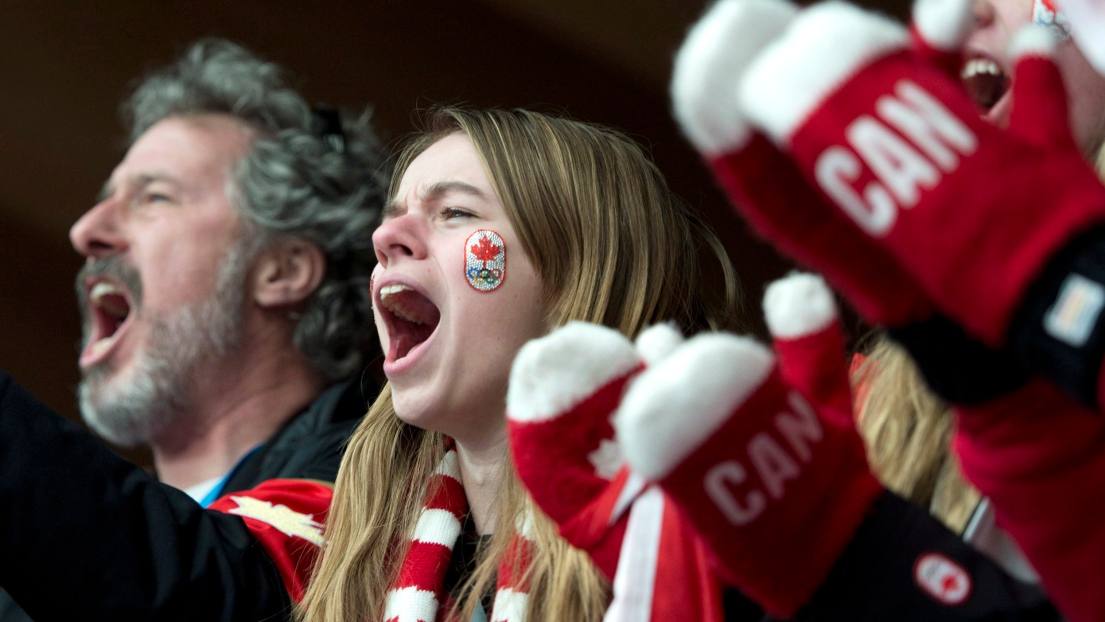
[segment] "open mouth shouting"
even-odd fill
[[[86,368],[103,360],[129,324],[133,304],[131,293],[121,284],[111,280],[100,279],[87,282],[86,299],[86,332],[85,346],[80,358],[80,367]]]
[[[393,365],[407,358],[419,346],[428,341],[436,329],[440,319],[440,312],[435,304],[428,298],[408,285],[397,283],[393,283],[380,286],[378,296],[378,308],[387,330],[389,345],[385,360],[385,365]]]
[[[998,104],[1003,102],[1009,93],[1010,79],[1007,73],[997,61],[984,55],[969,55],[963,66],[960,76],[967,92],[984,113],[988,116],[994,116],[989,113],[1000,113]],[[1004,105],[1000,108],[1008,108]]]

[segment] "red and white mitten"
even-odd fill
[[[915,0],[912,9],[912,20],[909,26],[912,50],[923,60],[932,63],[954,79],[959,79],[963,65],[963,47],[967,39],[976,27],[977,21],[973,11],[974,0]]]
[[[720,574],[774,615],[790,616],[808,601],[850,541],[881,488],[867,467],[863,442],[855,432],[843,345],[831,293],[820,277],[798,274],[771,285],[764,300],[768,325],[776,339],[775,353],[750,339],[717,333],[697,335],[659,364],[650,367],[630,386],[614,421],[630,467],[661,487],[678,505],[715,554]]]
[[[1015,539],[1031,562],[1051,598],[1072,622],[1105,620],[1105,590],[1101,590],[1101,568],[1105,553],[1105,493],[1105,423],[1100,416],[1075,403],[1048,381],[1035,380],[1016,392],[984,404],[958,408],[955,443],[964,475],[992,502],[999,525]]]
[[[619,332],[602,326],[575,321],[525,345],[516,357],[512,369],[507,399],[508,427],[515,469],[540,508],[558,525],[561,533],[572,545],[589,552],[601,570],[611,579],[614,575],[626,523],[626,510],[644,485],[642,479],[631,477],[614,436],[611,418],[629,382],[646,367],[647,361],[660,359],[682,342],[682,337],[673,326],[663,325],[650,328],[641,335],[636,346]]]
[[[788,0],[721,0],[694,26],[677,55],[671,87],[675,115],[687,137],[694,144],[736,207],[760,235],[771,241],[784,253],[824,274],[827,280],[854,304],[863,316],[894,327],[929,316],[932,306],[915,281],[898,266],[896,260],[856,228],[846,217],[828,205],[819,190],[809,184],[792,160],[748,122],[738,102],[739,86],[750,63],[781,34],[799,12]],[[921,22],[927,24],[941,21],[941,10],[927,10]],[[926,0],[930,5],[943,7],[959,0]],[[917,32],[938,30],[930,24]]]
[[[657,488],[645,489],[643,479],[624,466],[610,420],[627,387],[644,368],[663,359],[682,342],[682,336],[670,325],[655,326],[644,331],[634,344],[612,328],[574,322],[526,345],[514,360],[508,394],[508,428],[516,470],[538,506],[557,523],[562,536],[574,546],[585,551],[613,583],[613,601],[604,619],[608,622],[684,619],[720,622],[724,617],[717,578],[707,561],[706,549],[698,535],[685,524],[676,508]]]
[[[887,250],[943,311],[993,348],[1004,345],[1011,322],[1030,286],[1052,258],[1080,233],[1105,220],[1105,191],[1069,134],[1062,81],[1049,56],[1055,45],[1052,33],[1040,28],[1016,37],[1018,60],[1013,88],[1014,110],[1008,131],[984,122],[960,83],[909,47],[909,36],[902,26],[848,4],[829,2],[803,11],[783,34],[747,68],[740,89],[741,110],[791,157],[798,167],[858,229]],[[884,300],[894,295],[888,288],[877,295]]]

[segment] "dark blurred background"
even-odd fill
[[[622,128],[648,147],[675,190],[704,213],[718,230],[741,274],[750,310],[756,316],[763,283],[784,273],[789,266],[753,237],[734,215],[671,120],[666,89],[672,56],[685,32],[706,5],[700,0],[387,0],[348,2],[333,0],[180,0],[96,2],[0,0],[0,365],[59,412],[76,419],[77,346],[80,330],[71,281],[81,262],[66,238],[69,226],[92,205],[97,192],[123,154],[125,139],[117,110],[133,79],[172,60],[190,41],[203,36],[228,37],[289,68],[310,100],[345,107],[373,106],[378,126],[387,139],[396,139],[413,128],[414,111],[439,102],[502,106],[535,106]]]

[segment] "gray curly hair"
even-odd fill
[[[248,125],[258,134],[232,176],[230,195],[253,239],[254,253],[272,240],[289,237],[307,240],[322,249],[328,265],[324,279],[312,296],[295,329],[294,342],[312,366],[332,381],[349,375],[364,367],[366,357],[377,348],[372,319],[370,279],[375,260],[371,237],[386,197],[388,163],[386,154],[371,127],[368,111],[355,118],[315,112],[287,81],[281,66],[262,60],[234,42],[208,38],[192,44],[177,62],[156,72],[140,82],[122,108],[132,143],[155,123],[169,117],[213,113],[230,114]]]

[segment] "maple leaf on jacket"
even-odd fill
[[[477,244],[470,247],[470,251],[479,261],[493,261],[500,252],[501,247],[491,242],[490,238],[485,236],[480,238]]]

